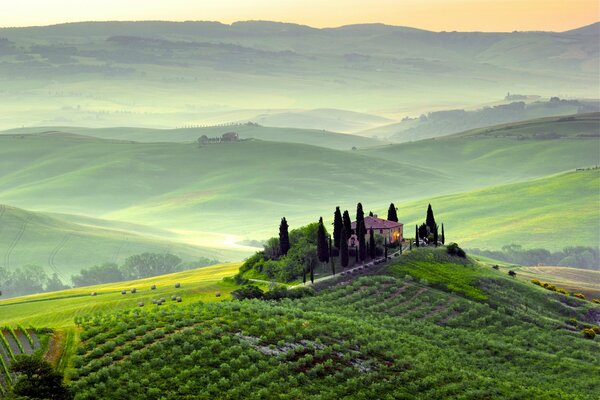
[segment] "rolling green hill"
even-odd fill
[[[147,307],[157,307],[151,303],[153,299],[168,298],[170,302],[172,295],[181,296],[185,303],[204,301],[215,301],[229,298],[229,294],[237,286],[221,281],[225,277],[235,275],[239,269],[240,263],[233,263],[210,266],[188,271],[131,281],[105,284],[64,290],[60,291],[19,297],[0,301],[0,320],[5,324],[16,326],[20,324],[33,327],[59,329],[75,327],[75,318],[98,313],[110,313],[139,306],[138,302],[144,302]],[[126,296],[121,294],[121,290],[127,290]],[[174,288],[175,283],[180,283],[180,288]],[[131,288],[136,288],[136,293],[130,293]],[[156,290],[151,290],[151,285],[156,285]],[[91,292],[96,292],[96,296],[91,296]],[[220,296],[216,297],[218,291]]]
[[[0,76],[4,77],[0,124],[3,129],[25,125],[124,126],[169,127],[196,124],[245,120],[248,109],[261,110],[317,109],[331,108],[394,116],[400,110],[465,107],[490,102],[510,90],[550,97],[562,93],[581,98],[597,98],[598,70],[598,52],[596,36],[549,32],[484,33],[480,32],[436,32],[377,24],[357,25],[328,29],[317,29],[300,25],[250,21],[228,25],[211,22],[86,22],[40,27],[0,29]]]
[[[70,134],[92,136],[97,138],[133,141],[146,143],[151,142],[180,142],[184,143],[195,142],[200,136],[205,135],[211,138],[218,137],[227,132],[237,132],[244,139],[256,139],[289,143],[299,143],[341,150],[349,150],[355,147],[368,147],[382,144],[382,142],[375,139],[359,136],[319,130],[288,128],[279,128],[259,126],[248,124],[237,124],[233,125],[198,128],[163,129],[157,129],[126,127],[110,128],[56,127],[39,127],[12,129],[0,133],[17,135],[22,134],[37,134],[41,133]]]
[[[468,186],[474,188],[541,177],[577,168],[600,165],[599,139],[600,125],[600,113],[594,113],[563,117],[553,117],[483,128],[444,137],[413,142],[366,149],[360,151],[361,154],[392,161],[398,160],[446,174],[448,179],[453,181],[458,192]]]
[[[204,302],[187,302],[137,307],[131,293],[125,295],[100,293],[89,301],[88,311],[106,296],[113,311],[94,314],[85,313],[80,301],[69,313],[77,315],[80,342],[72,348],[67,374],[76,399],[135,398],[268,398],[415,398],[529,398],[594,399],[600,387],[596,377],[600,372],[599,341],[585,339],[579,326],[596,324],[600,318],[600,306],[543,289],[528,282],[470,261],[447,256],[443,250],[420,249],[410,252],[368,276],[345,275],[318,290],[317,296],[277,302],[253,300],[214,302],[214,286],[208,285]],[[30,297],[0,303],[0,311],[12,315],[37,299]],[[64,316],[56,308],[39,321],[60,326]],[[39,298],[41,304],[62,301]],[[139,294],[146,297],[147,285],[143,285]],[[17,318],[8,320],[13,325],[21,320]],[[109,310],[96,306],[95,311]]]
[[[497,249],[509,244],[519,244],[529,248],[542,248],[557,250],[569,246],[587,246],[596,247],[600,241],[600,210],[598,206],[600,198],[600,169],[573,172],[520,183],[497,186],[474,191],[404,203],[399,205],[398,216],[406,225],[405,232],[407,236],[414,237],[414,225],[424,223],[426,203],[431,203],[434,209],[437,223],[444,223],[448,240],[460,243],[462,247]]]
[[[49,275],[55,272],[67,283],[71,282],[69,277],[82,269],[108,262],[122,263],[128,256],[145,252],[158,253],[171,252],[186,261],[192,261],[202,257],[224,260],[237,260],[250,253],[248,249],[219,246],[203,247],[190,245],[179,242],[180,238],[167,232],[148,229],[144,232],[144,227],[115,223],[74,216],[50,216],[44,213],[32,212],[0,204],[0,267],[10,270],[27,265],[38,265],[43,267]]]
[[[472,129],[502,124],[514,123],[546,117],[572,115],[570,114],[597,112],[600,108],[600,103],[596,101],[562,100],[556,98],[550,101],[538,101],[526,103],[527,99],[509,102],[505,101],[501,104],[470,110],[458,109],[430,112],[414,118],[406,118],[399,122],[381,126],[360,132],[360,134],[368,136],[375,136],[397,142],[406,142],[445,136],[466,131]]]
[[[7,203],[38,210],[76,214],[126,221],[162,228],[188,235],[190,240],[205,240],[205,234],[216,233],[257,238],[269,236],[284,214],[295,225],[318,218],[320,212],[327,216],[336,203],[354,207],[357,201],[381,202],[400,193],[414,198],[426,192],[433,193],[448,187],[439,174],[399,162],[381,161],[349,151],[345,152],[307,145],[253,140],[202,146],[176,143],[134,143],[55,133],[32,135],[0,135],[0,195]]]

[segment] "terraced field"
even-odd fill
[[[10,365],[17,355],[22,354],[32,354],[35,352],[44,352],[48,345],[49,337],[46,333],[29,328],[25,328],[20,326],[17,328],[5,327],[0,329],[0,395],[4,394],[9,386],[14,382],[16,378],[15,374],[9,372]]]
[[[277,303],[254,301],[197,304],[153,310],[131,310],[111,315],[82,318],[82,345],[78,348],[71,377],[77,399],[133,398],[132,393],[147,398],[266,398],[273,396],[284,398],[338,398],[351,395],[355,398],[409,398],[488,397],[543,398],[551,394],[566,399],[592,399],[600,387],[594,376],[600,371],[599,345],[565,329],[557,331],[548,320],[538,318],[532,309],[491,309],[488,305],[436,290],[409,279],[375,276],[342,281],[313,298]]]

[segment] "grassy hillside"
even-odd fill
[[[536,398],[593,399],[600,388],[596,376],[600,371],[600,342],[583,338],[582,333],[566,323],[570,317],[585,321],[600,313],[600,307],[578,299],[569,299],[567,305],[554,293],[508,277],[505,273],[483,266],[455,264],[449,259],[429,269],[433,271],[469,268],[473,270],[468,284],[486,294],[480,301],[436,289],[414,278],[419,275],[413,264],[426,261],[436,253],[424,250],[397,261],[391,270],[404,269],[404,276],[345,277],[315,297],[278,302],[244,301],[195,304],[161,309],[129,310],[114,314],[81,318],[81,343],[69,374],[76,399],[130,398],[142,396],[148,398],[313,398],[465,398]]]
[[[70,276],[85,268],[107,262],[122,263],[128,256],[145,252],[161,253],[170,252],[187,261],[192,261],[200,257],[206,257],[223,260],[236,260],[251,252],[239,249],[210,247],[210,248],[189,245],[178,242],[178,237],[172,234],[169,240],[167,234],[150,230],[142,232],[143,227],[120,224],[71,216],[49,216],[43,213],[28,211],[0,204],[0,266],[9,270],[31,264],[44,267],[49,274],[56,272],[66,282],[70,282]]]
[[[556,250],[569,246],[597,246],[600,241],[600,233],[597,228],[600,224],[600,210],[598,209],[600,181],[600,169],[573,172],[521,183],[498,186],[475,191],[399,204],[398,217],[405,223],[407,235],[414,236],[414,224],[423,222],[425,218],[426,204],[431,203],[434,209],[436,221],[445,225],[447,240],[459,242],[463,247],[474,247],[496,249],[508,244],[519,244],[529,248],[535,247]]]
[[[224,277],[235,275],[240,267],[239,263],[217,265],[166,275],[133,281],[107,284],[71,289],[49,293],[19,297],[0,301],[0,319],[2,323],[11,326],[21,325],[42,328],[67,328],[75,326],[75,319],[100,313],[113,313],[122,310],[139,308],[138,303],[143,302],[145,308],[159,307],[151,303],[153,299],[165,298],[169,303],[175,303],[171,299],[172,295],[181,296],[183,301],[177,306],[193,302],[222,300],[228,298],[231,291],[237,289],[235,285],[221,282]],[[177,289],[173,286],[179,282],[182,286]],[[157,285],[157,290],[151,290],[151,285]],[[137,289],[136,294],[129,292],[133,288]],[[121,294],[121,290],[127,290],[126,296]],[[215,297],[217,292],[221,293],[221,297]],[[91,296],[91,292],[96,292],[97,296]]]
[[[402,121],[370,129],[359,133],[369,136],[376,136],[380,138],[386,138],[395,142],[406,142],[444,136],[465,131],[471,129],[535,119],[544,117],[569,115],[579,113],[598,112],[600,105],[597,101],[561,100],[543,101],[536,101],[528,104],[523,100],[510,102],[506,99],[503,103],[472,110],[457,109],[429,112],[418,117],[402,119]]]
[[[3,200],[11,204],[40,210],[103,217],[169,229],[187,235],[187,242],[205,244],[211,233],[224,233],[232,238],[250,235],[255,239],[270,236],[283,215],[295,226],[314,220],[322,213],[327,218],[337,204],[351,208],[359,201],[380,203],[396,197],[398,193],[415,198],[426,192],[432,193],[450,187],[438,174],[398,162],[381,161],[349,151],[345,152],[307,145],[258,141],[206,145],[170,143],[136,143],[102,140],[88,137],[63,134],[39,134],[35,135],[0,135],[0,194]]]
[[[526,267],[524,266],[515,268],[519,275],[529,279],[537,279],[544,282],[548,282],[558,287],[563,288],[571,292],[582,293],[589,299],[600,298],[600,271],[596,271],[587,269],[582,269],[566,267],[546,266]]]
[[[597,97],[598,50],[595,35],[543,32],[485,33],[477,32],[435,32],[376,24],[356,25],[331,29],[316,29],[304,26],[266,22],[243,22],[230,25],[208,22],[88,22],[41,27],[0,29],[0,75],[4,77],[0,128],[26,125],[123,126],[171,127],[184,125],[244,120],[248,110],[332,108],[392,115],[416,109],[446,109],[486,103],[509,91],[550,97],[562,93],[581,98]]]
[[[361,150],[361,154],[392,161],[399,160],[447,174],[448,179],[453,181],[457,192],[467,186],[480,187],[545,176],[575,168],[600,165],[600,155],[598,151],[600,126],[600,113],[595,113],[566,117],[557,117],[534,120],[479,129],[445,137]]]
[[[142,142],[195,142],[200,136],[205,135],[209,137],[218,137],[227,132],[237,132],[241,138],[248,139],[250,138],[289,143],[300,143],[341,150],[349,150],[355,147],[366,147],[380,145],[381,141],[361,136],[309,129],[277,128],[244,124],[237,124],[226,126],[218,126],[199,128],[155,129],[127,127],[109,128],[55,127],[39,127],[12,129],[0,133],[19,135],[20,134],[36,134],[48,132],[83,135],[106,139],[124,140]]]

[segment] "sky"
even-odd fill
[[[297,23],[318,27],[331,27],[359,23],[381,23],[415,27],[437,31],[499,31],[532,30],[563,31],[600,21],[600,0],[344,0],[0,0],[0,27],[56,24],[65,22],[115,20],[207,20],[228,23],[243,20],[266,20]]]

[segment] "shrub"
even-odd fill
[[[516,276],[516,272],[512,270],[509,270],[508,273],[509,276],[514,277]]]
[[[593,299],[592,302],[598,304],[600,304],[600,299]]]
[[[254,285],[249,285],[242,288],[236,290],[231,293],[232,297],[239,300],[246,299],[259,299],[264,297],[264,293],[262,289]]]
[[[531,282],[532,283],[539,286],[542,286],[542,283],[537,279],[532,279]]]
[[[575,293],[573,296],[577,298],[584,299],[585,299],[585,295],[581,293]]]
[[[462,258],[466,258],[466,254],[463,249],[460,248],[457,243],[450,243],[447,247],[447,253],[453,256],[457,256]]]
[[[600,327],[596,325],[596,326],[591,327],[591,328],[596,334],[600,334]]]
[[[557,288],[556,290],[557,292],[565,295],[569,295],[569,292],[566,290],[562,288]]]
[[[585,338],[594,340],[596,333],[594,330],[594,329],[587,328],[582,331]]]

